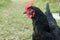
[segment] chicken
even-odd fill
[[[54,33],[49,24],[48,19],[47,21],[47,16],[37,7],[33,6],[33,2],[32,4],[31,2],[27,4],[24,9],[25,10],[24,15],[25,13],[27,17],[32,19],[33,29],[32,40],[59,40],[59,39],[56,33]]]
[[[60,32],[59,28],[60,30],[59,26],[58,26],[56,21],[52,15],[51,11],[50,13],[49,3],[47,3],[46,6],[46,12],[45,13],[47,17],[48,23],[49,21],[49,26],[50,26],[53,31],[54,29],[53,33],[55,30],[56,33],[60,35],[59,30]]]

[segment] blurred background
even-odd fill
[[[59,13],[60,1],[60,0],[0,0],[0,40],[31,40],[32,32],[32,28],[33,30],[32,26],[31,22],[32,23],[31,19],[27,19],[25,15],[23,14],[24,10],[23,10],[26,3],[30,2],[30,1],[34,3],[34,5],[38,7],[44,12],[46,11],[46,3],[49,2],[51,12],[54,14],[58,14]],[[57,18],[56,20],[58,25],[60,26],[60,18],[59,21]]]

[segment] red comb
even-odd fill
[[[28,8],[34,5],[32,4],[34,3],[30,2],[26,4],[24,8],[24,11],[27,11],[27,7]]]

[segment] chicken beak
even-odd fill
[[[26,12],[22,13],[25,14],[26,14]]]

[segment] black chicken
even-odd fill
[[[39,8],[32,5],[32,3],[28,3],[26,7],[25,5],[25,13],[27,17],[32,19],[33,29],[32,40],[59,40],[57,33],[54,33],[54,31],[55,29],[52,30],[50,26],[46,16]],[[27,6],[28,6],[28,7],[27,8]]]
[[[60,33],[60,29],[59,26],[58,26],[56,21],[52,15],[51,11],[50,13],[49,3],[47,3],[46,6],[46,12],[45,13],[47,17],[48,23],[49,21],[49,26],[50,26],[53,31],[54,29],[53,33],[55,31],[58,35],[59,33],[59,37],[60,35],[59,31]]]

